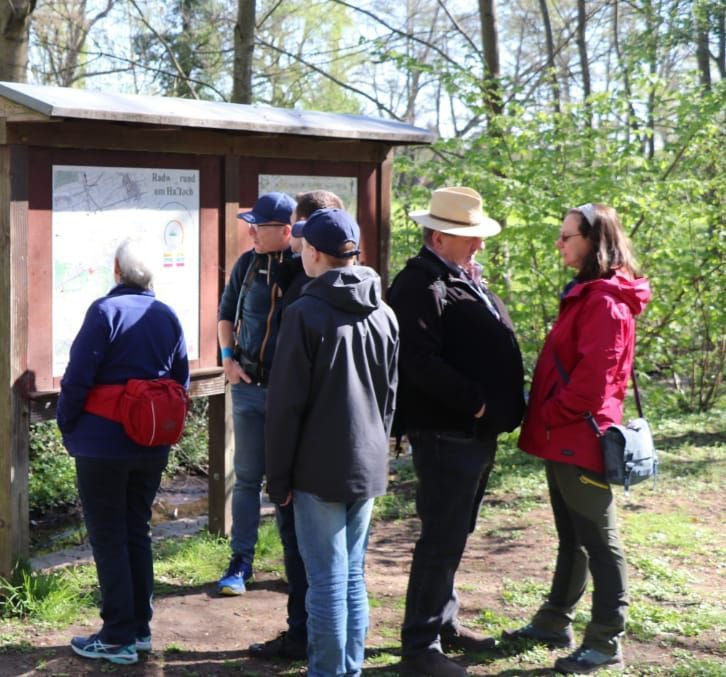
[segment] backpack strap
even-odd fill
[[[239,334],[239,325],[241,321],[241,316],[245,297],[254,280],[254,276],[259,268],[259,262],[258,255],[255,253],[247,268],[241,285],[235,312],[235,317],[233,325],[233,332],[235,343],[237,343],[237,338]]]

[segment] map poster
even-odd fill
[[[199,171],[188,169],[160,169],[53,165],[52,253],[53,265],[52,334],[53,348],[53,376],[62,376],[68,361],[70,348],[92,301],[107,294],[114,285],[113,258],[117,246],[127,237],[140,237],[150,247],[155,261],[154,290],[157,298],[172,307],[179,317],[184,331],[190,360],[199,358]]]
[[[327,190],[336,194],[341,199],[346,210],[357,219],[357,177],[325,176],[277,175],[260,174],[258,178],[258,194],[276,191],[288,193],[293,199],[297,193],[318,190]]]

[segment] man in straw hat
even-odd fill
[[[453,581],[469,535],[473,531],[496,451],[496,435],[518,427],[523,413],[523,367],[519,348],[506,308],[481,280],[481,268],[473,258],[483,245],[483,238],[498,234],[501,226],[483,213],[481,196],[471,188],[453,187],[434,190],[429,209],[408,214],[423,227],[423,246],[393,281],[389,300],[399,320],[401,339],[396,433],[409,436],[417,478],[417,508],[422,530],[416,545],[410,573],[402,635],[402,675],[461,676],[468,672],[444,655],[444,651],[481,651],[495,647],[494,639],[480,637],[459,624],[457,616],[459,604]]]

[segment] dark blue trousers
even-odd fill
[[[410,573],[402,635],[402,654],[409,655],[431,650],[440,651],[440,634],[443,628],[457,629],[458,598],[454,588],[454,580],[469,534],[473,532],[496,452],[496,439],[482,440],[462,435],[447,433],[420,432],[408,435],[412,448],[414,466],[418,480],[416,498],[417,513],[421,521],[421,534],[416,544]]]
[[[136,638],[149,635],[152,614],[153,564],[150,529],[151,507],[167,462],[167,454],[151,454],[130,459],[108,459],[92,457],[75,457],[79,491],[85,522],[93,552],[101,594],[101,617],[104,622],[99,637],[107,643],[124,645],[133,644]]]
[[[295,529],[295,519],[293,506],[292,502],[286,506],[276,506],[276,520],[283,548],[285,570],[288,583],[288,591],[287,612],[288,634],[291,640],[299,641],[303,644],[307,644],[307,614],[305,604],[306,595],[308,587],[304,562],[299,551]]]

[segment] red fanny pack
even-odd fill
[[[149,447],[176,443],[182,434],[189,405],[189,397],[183,386],[172,379],[131,379],[124,385],[98,385],[91,389],[84,407],[85,411],[121,423],[127,436],[138,444]]]

